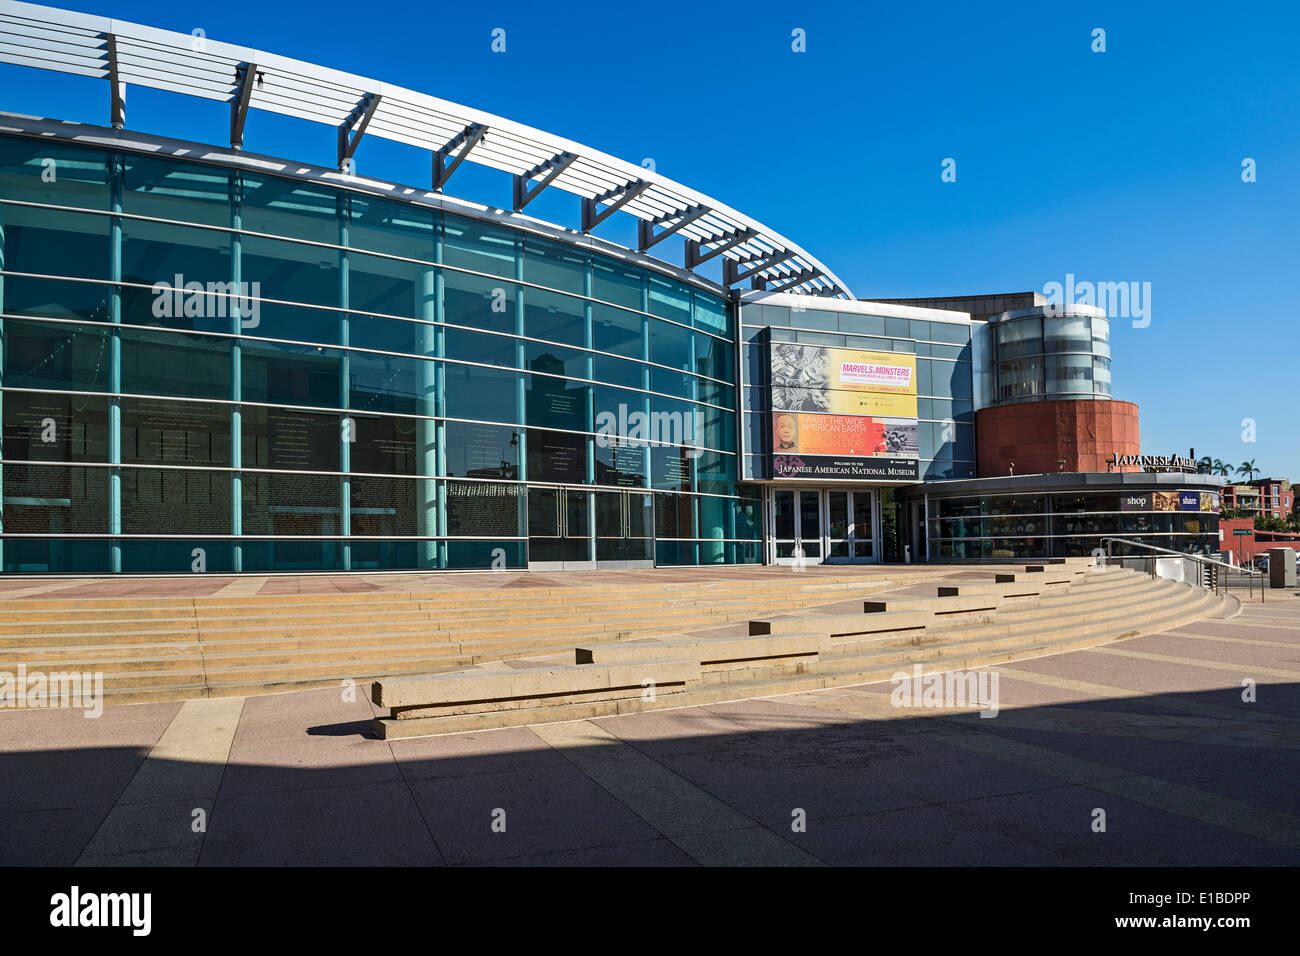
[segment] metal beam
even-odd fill
[[[433,154],[433,191],[441,191],[451,176],[475,146],[485,138],[488,127],[481,124],[474,123],[467,126],[455,137]],[[460,146],[459,152],[448,163],[448,156]]]
[[[245,123],[255,82],[260,77],[256,63],[246,63],[235,72],[238,90],[237,98],[231,103],[231,121],[230,142],[233,149],[242,149]]]
[[[642,179],[609,190],[593,198],[582,198],[582,232],[588,233],[598,225],[629,202],[639,196],[651,185]],[[598,204],[610,201],[609,207],[597,213]]]
[[[341,171],[349,159],[351,159],[382,98],[381,94],[367,94],[343,123],[338,126],[338,166]]]
[[[804,269],[797,273],[774,277],[782,281],[770,288],[773,293],[782,292],[823,275],[820,270]]]
[[[111,33],[105,33],[109,76],[111,104],[110,109],[111,126],[116,129],[123,129],[125,121],[125,83],[121,80],[119,66],[116,36]]]
[[[697,241],[687,240],[686,247],[685,267],[690,271],[715,257],[744,242],[757,237],[757,233],[747,227]],[[720,244],[710,248],[708,247],[715,242]]]
[[[578,158],[577,155],[566,151],[559,153],[528,171],[514,177],[514,211],[519,212],[526,206]],[[540,174],[544,177],[530,190],[528,186],[530,181]]]
[[[758,257],[742,260],[724,260],[723,264],[724,278],[724,285],[730,286],[754,277],[766,269],[793,258],[795,254],[785,250],[778,249],[766,257]],[[741,270],[742,265],[750,268]]]
[[[643,252],[690,224],[708,214],[712,209],[703,205],[695,205],[685,209],[663,215],[653,220],[642,220],[638,222],[638,251]],[[654,227],[668,222],[677,219],[675,223],[655,234]]]

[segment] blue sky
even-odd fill
[[[649,156],[659,172],[740,209],[806,247],[864,298],[1037,290],[1072,273],[1078,281],[1151,282],[1151,324],[1112,323],[1114,396],[1140,404],[1144,453],[1210,454],[1237,463],[1253,457],[1266,474],[1299,479],[1297,300],[1288,287],[1300,274],[1300,79],[1294,69],[1300,7],[1292,3],[831,4],[658,2],[631,6],[587,4],[271,3],[165,3],[158,0],[81,0],[72,8],[255,47],[399,84],[522,121],[637,163]],[[0,66],[0,108],[105,124],[105,84]],[[128,93],[128,127],[219,143],[228,126],[227,108],[134,89]],[[327,165],[333,163],[334,131],[256,113],[248,123],[248,149]],[[357,152],[359,171],[413,184],[428,182],[428,154],[370,139]],[[509,203],[508,180],[465,168],[452,192],[503,206]],[[576,198],[546,195],[529,208],[544,217],[576,222]],[[633,230],[624,224],[597,233],[628,244]],[[506,29],[506,54],[491,52],[491,30]],[[956,159],[957,182],[941,182],[941,161]],[[1257,182],[1242,183],[1242,160],[1256,160]],[[1091,52],[1093,29],[1106,30],[1106,52]],[[806,53],[790,49],[795,28],[806,31]],[[1247,418],[1255,420],[1255,443],[1242,439]]]

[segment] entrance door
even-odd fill
[[[775,553],[773,559],[777,564],[790,565],[823,563],[823,548],[821,514],[821,494],[815,489],[798,489],[776,488],[773,493],[773,519],[772,523]]]
[[[591,569],[596,567],[592,551],[591,518],[592,492],[584,489],[534,486],[528,490],[528,526],[529,530],[528,559],[530,568],[541,570],[568,570]]]
[[[877,560],[874,550],[875,531],[873,509],[874,492],[870,490],[828,490],[826,494],[827,502],[827,563],[868,563]]]
[[[654,567],[652,496],[648,493],[629,491],[595,491],[595,551],[597,567],[604,568]]]

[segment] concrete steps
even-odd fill
[[[576,641],[628,639],[669,630],[711,628],[760,614],[870,595],[927,577],[914,571],[899,579],[876,572],[790,577],[541,588],[465,588],[443,591],[193,598],[61,598],[0,601],[0,670],[99,672],[103,675],[107,704],[289,691],[392,676],[453,671],[494,661],[571,649]]]
[[[628,683],[606,697],[512,696],[489,668],[466,671],[468,681],[478,687],[472,709],[463,700],[426,698],[425,707],[402,706],[375,724],[385,737],[404,737],[608,715],[888,680],[918,664],[928,672],[966,669],[1095,646],[1135,634],[1154,632],[1204,618],[1231,616],[1241,609],[1238,599],[1116,568],[1085,572],[1081,561],[1062,579],[1054,567],[958,586],[959,594],[930,598],[920,594],[862,603],[870,610],[854,614],[838,604],[764,620],[751,620],[749,635],[730,633],[711,638],[706,632],[578,646],[573,667],[617,664],[640,672],[643,681],[658,683],[660,664],[690,659],[700,664],[700,679],[672,685],[672,691],[648,700]],[[422,678],[375,683],[374,702],[389,706],[388,687],[403,684],[409,701],[451,685],[421,685]],[[551,658],[518,665],[558,666]],[[1025,586],[1038,587],[1038,593],[1023,594]]]

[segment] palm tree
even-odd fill
[[[1227,477],[1230,475],[1230,466],[1225,462],[1216,458],[1213,460],[1212,473],[1220,476]]]
[[[1207,474],[1212,473],[1213,463],[1213,459],[1209,456],[1204,456],[1197,460],[1198,473]]]
[[[1256,468],[1255,459],[1242,462],[1236,469],[1238,475],[1244,475],[1248,481],[1253,479],[1255,474],[1261,469]]]

